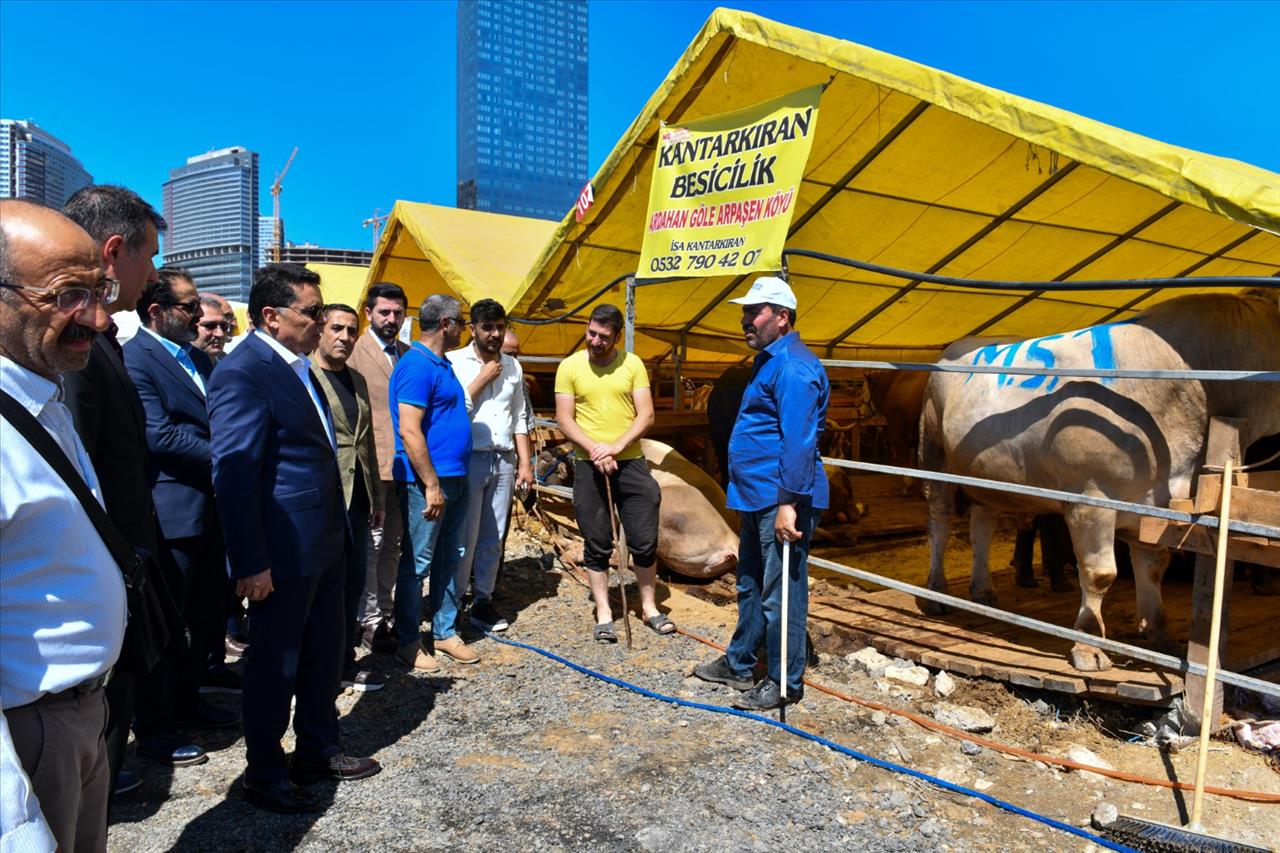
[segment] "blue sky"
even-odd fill
[[[289,239],[350,248],[366,248],[372,240],[360,223],[378,207],[385,213],[396,198],[450,205],[455,202],[455,2],[433,2],[43,2],[0,0],[0,116],[32,119],[68,143],[98,181],[128,184],[160,208],[162,182],[186,157],[216,148],[243,144],[261,155],[263,213],[270,213],[269,185],[295,145],[301,149],[286,181],[282,203]],[[1149,136],[1280,171],[1280,117],[1269,60],[1280,25],[1280,3],[1068,2],[830,2],[737,2],[734,6],[786,23],[855,41]],[[710,2],[613,2],[591,4],[589,168],[596,170],[717,4]]]

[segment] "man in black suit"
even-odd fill
[[[126,371],[113,324],[107,332],[94,338],[87,368],[64,376],[64,394],[77,430],[98,475],[108,515],[131,545],[155,552],[162,565],[172,562],[160,550],[159,527],[152,499],[145,436],[145,417],[136,389]],[[153,259],[159,249],[159,234],[167,228],[164,219],[138,195],[125,187],[93,184],[72,195],[62,212],[87,231],[100,247],[107,277],[119,282],[119,296],[109,307],[111,313],[134,309],[145,286],[157,279]],[[120,774],[129,729],[134,713],[134,680],[116,676],[107,684],[108,718],[106,737],[110,772],[116,792],[137,787],[140,781],[134,774]],[[167,763],[186,765],[208,761],[203,749],[171,732],[152,741],[152,756]]]
[[[346,516],[331,412],[313,377],[305,354],[315,350],[321,334],[324,307],[317,274],[297,264],[269,264],[256,272],[248,310],[255,329],[217,366],[208,386],[214,486],[238,594],[249,599],[250,646],[242,700],[247,765],[241,786],[246,799],[262,808],[287,813],[315,810],[321,801],[300,785],[324,779],[351,780],[369,777],[381,770],[376,760],[345,756],[340,745],[336,706],[343,658],[345,552],[353,544]],[[297,745],[290,765],[280,742],[289,723],[291,698],[297,695],[293,723]]]
[[[191,648],[177,660],[160,665],[169,667],[165,677],[147,679],[160,682],[161,692],[139,705],[134,725],[140,749],[150,752],[150,740],[178,720],[183,725],[212,729],[232,728],[238,724],[238,715],[212,706],[198,695],[213,651],[221,649],[224,619],[225,553],[213,495],[210,436],[205,391],[213,364],[205,354],[191,346],[202,304],[189,272],[168,266],[158,271],[158,280],[145,288],[136,309],[143,326],[123,348],[126,368],[139,394],[146,417],[146,441],[153,469],[153,494],[163,538],[178,570],[172,591],[190,629]],[[223,668],[217,675],[225,690],[239,692],[239,678]]]

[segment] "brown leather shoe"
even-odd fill
[[[436,672],[439,668],[439,664],[434,656],[427,653],[421,648],[420,643],[415,643],[399,647],[396,653],[397,658],[403,663],[418,671],[429,672]]]
[[[436,652],[445,654],[459,664],[474,664],[479,662],[480,656],[469,646],[465,643],[459,635],[455,634],[447,639],[433,641]]]

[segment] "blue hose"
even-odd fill
[[[834,751],[887,770],[917,778],[940,788],[984,801],[998,808],[1037,821],[1055,829],[1086,839],[1102,847],[1124,853],[1141,853],[1131,848],[1108,840],[1092,833],[1020,807],[979,791],[964,787],[925,773],[870,756],[825,738],[762,715],[742,710],[685,700],[655,692],[590,669],[542,648],[504,638],[490,632],[485,636],[500,643],[539,654],[583,674],[649,698],[690,708],[749,719],[778,728],[800,737],[820,744]]]

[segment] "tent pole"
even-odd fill
[[[674,411],[683,411],[682,367],[686,357],[687,346],[686,333],[681,333],[680,342],[674,349]]]
[[[635,297],[636,279],[633,275],[627,277],[625,285],[625,351],[630,352],[635,352],[635,322],[636,314]]]

